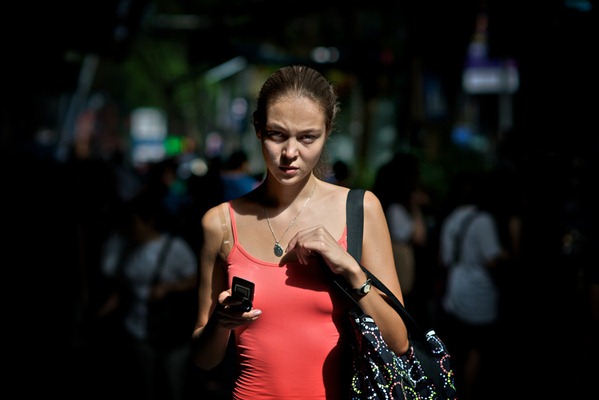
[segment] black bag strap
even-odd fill
[[[363,205],[364,189],[351,189],[348,193],[346,208],[347,240],[347,250],[360,264],[362,252],[363,226],[364,214]]]

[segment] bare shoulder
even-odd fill
[[[369,215],[372,213],[380,213],[382,210],[382,206],[377,196],[373,192],[369,190],[365,190],[364,197],[364,207],[365,213]]]
[[[340,208],[342,211],[347,198],[347,194],[350,189],[346,187],[329,183],[328,182],[320,181],[318,189],[319,195],[319,200],[325,209],[335,208],[334,209]]]
[[[364,192],[363,204],[364,212],[366,216],[370,216],[374,214],[378,214],[382,210],[382,206],[377,196],[371,191],[366,189],[362,189]],[[344,196],[347,196],[347,192],[348,191],[344,192]]]
[[[324,182],[322,183],[321,198],[321,202],[326,205],[328,209],[335,208],[333,209],[345,210],[345,206],[350,188]],[[382,211],[382,206],[377,196],[371,190],[364,189],[364,199],[363,206],[365,215],[370,218],[381,215]]]
[[[214,236],[219,234],[222,230],[223,223],[224,224],[228,225],[229,217],[227,210],[227,203],[222,203],[207,210],[203,216],[201,222],[202,228],[205,232],[205,236],[207,239]]]
[[[365,190],[364,199],[364,219],[365,231],[370,235],[382,233],[378,231],[384,227],[385,232],[387,227],[385,214],[379,199],[372,191]],[[381,240],[384,238],[380,238],[377,240]]]

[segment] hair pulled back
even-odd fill
[[[315,70],[306,66],[295,65],[281,68],[272,74],[264,83],[258,95],[256,108],[253,114],[253,121],[254,129],[258,132],[264,128],[266,123],[267,109],[270,104],[283,97],[290,96],[301,97],[309,99],[319,106],[325,117],[326,134],[329,135],[335,127],[335,119],[339,109],[338,97],[334,88],[326,79],[322,74]]]

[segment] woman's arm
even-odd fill
[[[364,198],[364,228],[361,263],[392,291],[403,304],[403,298],[399,281],[395,268],[390,235],[382,206],[377,197],[370,191],[366,191]],[[375,320],[385,340],[393,351],[397,354],[404,354],[408,349],[409,345],[406,327],[401,318],[397,313],[387,302],[383,295],[378,291],[372,291],[359,300],[360,307]]]
[[[198,367],[208,370],[214,368],[224,359],[231,330],[224,327],[217,322],[214,311],[218,305],[219,295],[224,291],[228,290],[228,281],[220,254],[223,241],[223,234],[219,209],[220,205],[207,211],[201,222],[204,239],[199,257],[200,271],[198,290],[198,314],[194,331],[192,337],[192,353],[194,362]]]

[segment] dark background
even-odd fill
[[[359,72],[362,79],[375,79],[376,71],[392,67],[381,62],[380,52],[390,47],[396,52],[393,66],[401,68],[406,60],[419,56],[426,66],[441,75],[446,85],[458,87],[465,50],[472,33],[474,16],[484,8],[490,15],[489,38],[489,58],[513,57],[518,61],[521,77],[521,87],[515,101],[517,124],[527,139],[560,152],[584,152],[597,146],[596,130],[592,129],[596,107],[597,71],[596,49],[597,25],[596,1],[587,1],[594,7],[588,12],[574,6],[586,2],[561,0],[520,2],[515,0],[495,1],[466,0],[455,4],[438,0],[394,2],[375,0],[367,2],[277,1],[266,0],[238,1],[187,1],[109,0],[85,2],[67,1],[35,4],[11,3],[4,5],[2,33],[3,84],[2,107],[3,137],[27,135],[37,119],[43,118],[43,100],[76,88],[80,64],[65,57],[65,52],[96,53],[119,62],[129,55],[136,35],[169,35],[188,46],[190,63],[196,63],[200,72],[237,55],[244,55],[252,62],[273,62],[261,58],[256,50],[259,44],[270,43],[288,50],[291,58],[298,42],[311,39],[296,34],[288,25],[292,21],[313,19],[320,27],[314,34],[320,42],[340,48],[343,55],[337,67]],[[186,14],[198,16],[198,27],[192,31],[169,29],[148,22],[148,15],[168,15],[168,9],[175,15]]]

